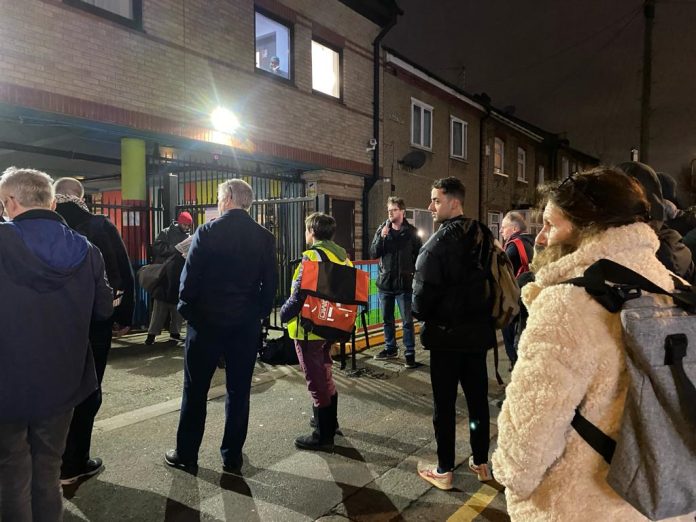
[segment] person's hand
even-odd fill
[[[382,238],[386,238],[388,236],[390,228],[388,225],[386,225],[382,228],[381,232],[381,236]]]

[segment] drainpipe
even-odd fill
[[[382,29],[373,42],[373,136],[377,141],[373,154],[372,176],[365,180],[362,201],[362,228],[363,244],[362,253],[363,259],[369,259],[370,232],[369,227],[369,192],[379,179],[379,164],[381,144],[379,132],[380,130],[380,60],[381,42],[391,28],[393,28],[397,21],[397,15],[395,15],[389,23]]]
[[[490,106],[486,105],[486,114],[480,119],[480,147],[479,170],[479,220],[483,223],[487,225],[487,216],[485,210],[485,206],[488,196],[488,186],[487,184],[490,179],[490,177],[483,166],[488,164],[488,160],[489,156],[486,155],[487,137],[485,130],[486,123],[490,118]]]

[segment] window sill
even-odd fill
[[[117,24],[137,31],[144,32],[142,17],[142,3],[138,1],[133,2],[133,18],[127,18],[106,9],[101,8],[85,2],[81,0],[63,0],[63,3],[69,6],[83,11],[104,19],[108,20]]]
[[[450,154],[450,159],[456,161],[467,164],[469,163],[468,158],[464,157],[456,156]]]
[[[314,89],[312,89],[312,94],[317,96],[319,98],[345,106],[346,105],[342,97],[337,97],[322,92]]]
[[[494,170],[493,174],[499,176],[506,178],[509,178],[508,174],[505,173],[501,171],[496,171]]]
[[[292,78],[287,78],[281,75],[259,68],[255,66],[255,73],[262,77],[268,78],[279,82],[287,84],[294,87],[296,86]]]
[[[432,147],[428,148],[421,145],[416,144],[412,142],[411,141],[410,146],[414,148],[432,153]]]
[[[517,181],[521,183],[527,184],[529,183],[528,180],[519,178],[517,178]]]

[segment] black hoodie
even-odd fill
[[[0,329],[2,337],[0,352],[0,423],[21,422],[49,417],[67,412],[82,401],[96,389],[96,377],[88,336],[91,317],[102,320],[111,317],[113,296],[105,278],[104,265],[100,252],[82,236],[70,229],[57,213],[47,210],[30,210],[18,216],[12,222],[0,223]]]

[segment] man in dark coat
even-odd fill
[[[395,302],[397,303],[401,314],[405,352],[406,368],[415,368],[415,336],[411,308],[413,275],[415,271],[415,261],[422,244],[417,229],[405,219],[405,203],[402,198],[390,197],[387,202],[388,219],[378,229],[371,244],[370,253],[371,258],[380,258],[377,284],[384,326],[385,349],[376,355],[374,359],[392,359],[398,356],[395,331]]]
[[[417,259],[413,290],[413,315],[424,322],[421,339],[423,346],[430,351],[430,370],[434,404],[433,422],[437,444],[438,463],[434,465],[418,464],[419,476],[441,489],[451,489],[455,459],[456,405],[458,385],[462,385],[468,406],[470,439],[473,455],[469,460],[469,466],[482,482],[492,479],[488,463],[489,437],[488,377],[485,353],[497,343],[488,286],[492,233],[481,222],[463,217],[465,187],[459,179],[450,177],[438,180],[432,185],[430,209],[440,227],[423,246]]]
[[[153,245],[153,263],[169,263],[165,270],[165,276],[157,291],[153,295],[153,307],[147,336],[145,341],[145,345],[152,345],[164,326],[168,316],[170,338],[174,340],[181,340],[180,334],[182,319],[176,308],[178,300],[178,295],[174,296],[173,292],[178,294],[178,283],[183,265],[180,261],[181,253],[176,249],[176,245],[188,238],[193,224],[193,219],[189,212],[184,211],[180,213],[176,221],[161,231]]]
[[[90,458],[91,436],[95,419],[102,402],[101,384],[106,367],[114,329],[120,333],[124,333],[131,327],[135,302],[134,279],[132,269],[125,246],[117,229],[107,217],[90,213],[84,202],[84,189],[81,183],[73,178],[62,178],[54,183],[57,204],[56,212],[62,216],[70,227],[85,236],[102,253],[108,281],[114,293],[114,297],[120,300],[111,317],[103,321],[93,320],[90,325],[89,339],[95,363],[98,385],[97,390],[79,405],[75,408],[68,435],[61,473],[61,483],[70,484],[81,478],[92,476],[102,469],[102,460],[98,457]]]
[[[691,283],[696,283],[696,271],[690,249],[682,242],[682,236],[675,230],[668,227],[665,223],[666,219],[664,201],[658,176],[650,166],[639,162],[626,162],[618,165],[619,169],[639,182],[643,188],[650,204],[650,224],[660,240],[660,246],[656,255],[666,268],[683,278]]]
[[[186,339],[184,385],[176,448],[166,452],[165,461],[169,466],[195,470],[205,426],[207,395],[218,360],[222,355],[226,363],[226,418],[221,450],[224,472],[238,472],[242,465],[242,450],[247,434],[252,373],[256,360],[262,320],[270,314],[277,285],[275,240],[272,234],[253,220],[248,211],[253,201],[252,187],[242,180],[233,179],[220,184],[218,192],[218,206],[220,217],[198,228],[192,242],[181,279],[179,310],[188,323]]]
[[[0,224],[0,311],[0,330],[2,337],[0,373],[0,520],[62,520],[62,496],[60,486],[60,471],[65,442],[74,408],[95,391],[97,383],[92,352],[89,347],[90,320],[106,320],[113,314],[113,294],[107,283],[101,254],[85,237],[70,229],[61,216],[53,211],[55,201],[51,178],[38,170],[9,168],[0,179],[0,197],[11,221]]]
[[[510,211],[504,217],[501,223],[501,234],[504,244],[504,249],[512,264],[514,276],[519,277],[529,270],[529,263],[533,260],[534,248],[534,237],[527,233],[527,223],[520,212]],[[515,346],[515,333],[517,329],[517,316],[508,325],[501,330],[505,348],[512,369],[517,359],[517,354]]]

